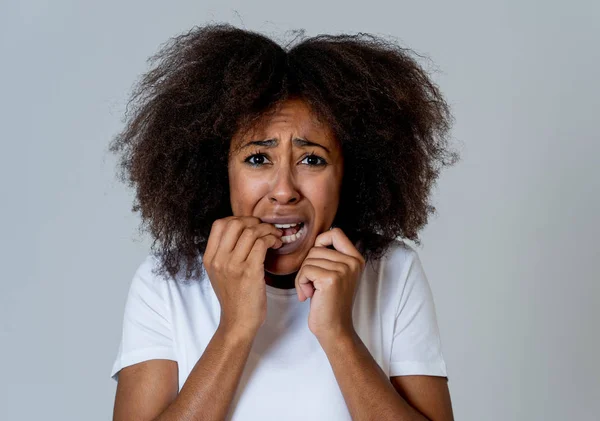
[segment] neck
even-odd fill
[[[265,278],[266,284],[276,288],[285,289],[290,289],[295,288],[295,279],[298,272],[297,271],[290,274],[282,275],[273,274],[265,271]]]

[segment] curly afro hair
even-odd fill
[[[303,36],[303,30],[285,48],[264,35],[225,24],[208,24],[172,38],[148,59],[152,68],[137,81],[125,112],[126,127],[110,142],[109,151],[119,155],[118,178],[136,191],[132,212],[141,211],[142,228],[149,230],[154,240],[152,247],[160,261],[160,273],[176,276],[185,262],[185,279],[202,275],[203,266],[199,258],[205,250],[212,223],[231,214],[227,168],[230,140],[240,130],[249,128],[287,99],[300,98],[308,103],[318,120],[327,122],[341,145],[344,163],[341,197],[334,223],[356,244],[367,261],[381,257],[395,239],[401,237],[420,243],[418,233],[435,209],[430,203],[430,193],[442,167],[458,162],[458,154],[448,148],[447,136],[454,119],[438,88],[412,56],[412,51],[370,34]]]

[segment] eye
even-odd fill
[[[266,157],[265,155],[261,153],[257,153],[249,156],[243,161],[254,167],[257,167],[262,166],[265,162]]]
[[[308,165],[311,166],[322,166],[327,165],[327,162],[323,158],[319,156],[314,154],[311,154],[307,156],[301,161],[309,160]]]

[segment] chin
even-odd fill
[[[299,270],[301,266],[303,259],[300,255],[280,255],[272,254],[268,252],[266,257],[264,266],[266,271],[273,274],[278,275],[285,275],[293,273]]]

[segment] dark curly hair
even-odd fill
[[[430,203],[430,192],[442,167],[456,163],[459,155],[448,148],[447,136],[453,119],[448,106],[437,87],[411,55],[412,51],[370,34],[319,35],[307,39],[301,29],[293,41],[284,47],[264,35],[225,24],[209,24],[169,39],[148,61],[155,65],[137,81],[125,112],[126,127],[110,142],[109,151],[120,155],[118,177],[136,190],[132,212],[141,211],[142,227],[149,230],[154,240],[152,247],[161,263],[160,273],[175,276],[185,262],[185,279],[201,274],[203,269],[199,256],[204,253],[214,220],[231,215],[227,166],[230,142],[234,134],[251,127],[288,98],[301,98],[308,103],[318,120],[328,122],[341,146],[345,164],[339,207],[334,221],[358,247],[367,261],[381,257],[395,239],[402,237],[420,243],[418,233],[435,209]]]

